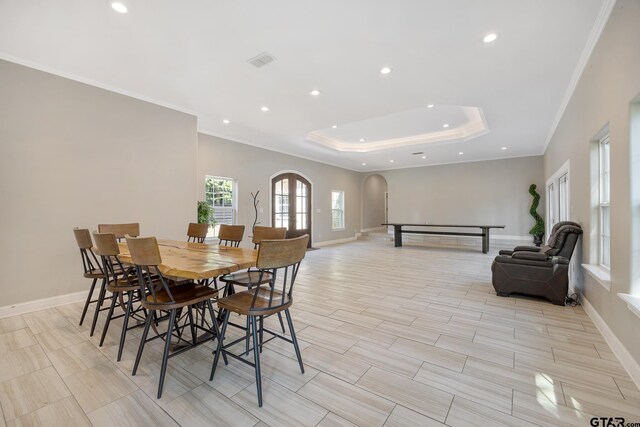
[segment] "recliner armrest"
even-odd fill
[[[525,266],[542,267],[549,268],[553,268],[555,264],[551,262],[551,258],[544,260],[534,260],[530,259],[516,258],[509,256],[502,256],[500,255],[495,258],[494,263],[503,264],[507,264]]]
[[[516,246],[513,251],[514,252],[540,252],[541,248],[540,247],[532,246]]]
[[[512,258],[518,259],[538,261],[549,261],[550,257],[544,253],[536,252],[517,251],[512,254]]]

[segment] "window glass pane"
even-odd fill
[[[344,192],[340,191],[332,191],[332,229],[344,229]]]

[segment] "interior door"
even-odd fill
[[[294,173],[284,173],[273,178],[272,183],[272,224],[276,227],[286,227],[288,231],[287,235],[289,238],[301,236],[305,234],[310,234],[309,247],[311,247],[311,186],[308,180],[301,176]]]

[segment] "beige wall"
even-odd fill
[[[571,173],[570,192],[570,210],[572,218],[583,224],[585,231],[582,241],[581,262],[589,263],[591,250],[598,241],[590,235],[597,225],[591,218],[590,153],[590,141],[608,123],[610,133],[611,161],[611,272],[612,282],[610,292],[586,274],[578,275],[578,286],[599,314],[636,360],[640,362],[639,318],[631,313],[617,296],[617,292],[628,293],[632,285],[631,272],[632,268],[631,255],[632,239],[639,239],[640,230],[632,228],[631,207],[630,132],[630,103],[640,92],[640,51],[638,44],[640,37],[640,2],[632,0],[620,0],[616,5],[544,156],[545,176],[550,177],[566,160],[570,160]]]
[[[270,178],[282,171],[296,171],[310,180],[312,184],[313,234],[313,243],[353,237],[361,229],[361,182],[359,173],[332,166],[287,155],[203,134],[198,135],[198,193],[200,199],[204,199],[204,180],[206,175],[235,178],[238,186],[238,202],[237,223],[247,225],[245,236],[251,235],[249,231],[254,219],[253,201],[249,193],[259,191],[259,207],[263,208],[263,212],[258,214],[258,220],[263,225],[270,225]],[[331,231],[331,190],[340,190],[345,192],[345,231]],[[243,246],[250,245],[250,240],[245,238]]]
[[[2,277],[0,306],[69,293],[88,289],[89,281],[81,276],[81,261],[72,230],[75,225],[94,230],[99,222],[140,222],[143,233],[172,238],[184,238],[188,221],[195,219],[197,134],[195,117],[15,64],[0,60],[0,237],[0,261]]]
[[[506,229],[491,231],[494,235],[528,236],[528,231],[534,223],[528,212],[532,197],[528,194],[529,185],[533,183],[543,190],[542,156],[529,157],[405,169],[376,172],[385,177],[388,183],[389,199],[389,222],[398,222],[444,224],[464,224],[505,225]],[[544,207],[541,202],[538,212],[542,215]]]
[[[363,221],[362,228],[367,229],[380,227],[381,223],[385,223],[385,194],[387,191],[387,183],[384,177],[380,175],[374,174],[366,177],[363,183],[362,198],[363,202],[362,207],[362,211]]]

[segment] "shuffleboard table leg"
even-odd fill
[[[397,247],[402,247],[402,229],[401,231],[402,226],[400,225],[394,225],[394,246]]]
[[[490,229],[488,228],[482,228],[483,231],[482,236],[482,252],[485,254],[489,252],[489,248],[490,234],[489,235]]]

